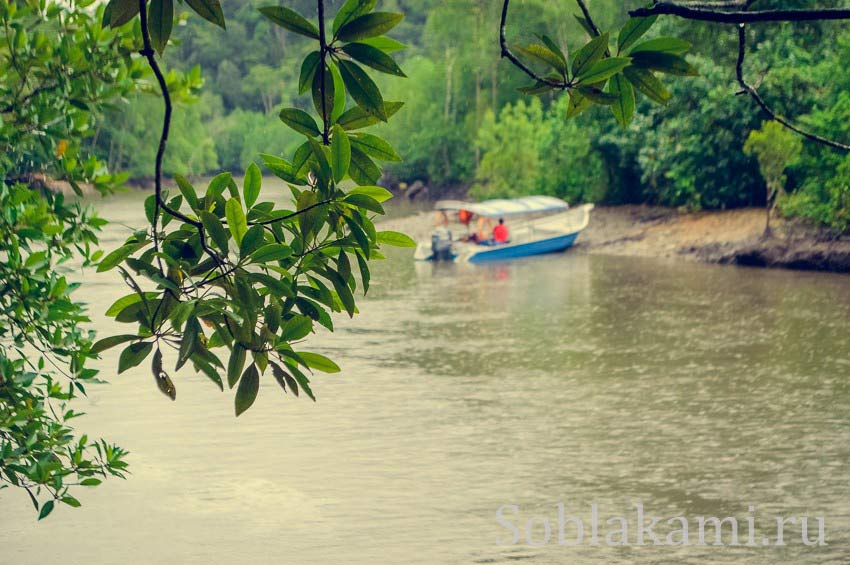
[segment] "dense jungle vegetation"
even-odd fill
[[[565,119],[567,99],[552,93],[532,98],[516,90],[528,81],[499,56],[498,31],[500,4],[478,0],[391,0],[382,3],[383,9],[405,13],[405,20],[390,34],[408,47],[395,54],[410,81],[382,81],[390,98],[407,102],[394,121],[378,129],[405,159],[388,166],[384,183],[424,181],[436,196],[446,187],[471,186],[472,195],[480,198],[545,193],[570,199],[610,203],[643,203],[711,209],[765,204],[765,182],[756,157],[742,150],[751,131],[760,129],[766,118],[747,96],[735,96],[739,89],[735,80],[736,34],[729,26],[661,19],[648,36],[676,35],[694,43],[687,57],[700,76],[664,79],[673,96],[662,107],[638,95],[635,121],[624,131],[605,107],[595,107],[574,119]],[[301,142],[298,133],[281,134],[276,115],[283,106],[307,106],[286,86],[298,80],[299,69],[290,62],[308,51],[309,40],[289,34],[262,18],[254,3],[223,3],[228,31],[189,17],[177,35],[179,42],[166,55],[166,66],[195,77],[194,97],[186,97],[177,114],[164,171],[197,176],[223,169],[239,171],[262,151],[275,148],[286,155]],[[845,141],[850,139],[850,82],[841,63],[850,57],[850,30],[841,22],[753,25],[746,71],[760,81],[760,92],[778,111],[826,137]],[[807,142],[800,157],[790,162],[778,204],[783,213],[805,217],[843,232],[850,226],[850,163],[841,152]],[[90,141],[109,168],[139,178],[149,176],[157,132],[148,126],[148,117],[161,111],[156,98],[142,93],[131,96],[102,121]],[[514,4],[507,38],[512,44],[534,42],[534,29],[546,33],[574,50],[583,44],[585,33],[573,18],[575,5],[541,0],[521,0]],[[609,0],[591,2],[601,29],[619,29],[633,5]],[[314,2],[297,0],[292,7],[308,15],[315,11]]]

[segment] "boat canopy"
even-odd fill
[[[541,213],[553,213],[568,209],[568,204],[563,200],[549,196],[530,196],[516,199],[493,199],[478,203],[450,200],[438,201],[435,206],[435,210],[446,211],[454,211],[465,210],[478,215],[492,218],[522,214]]]

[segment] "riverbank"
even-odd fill
[[[839,272],[850,272],[850,238],[836,238],[826,230],[818,229],[800,222],[777,219],[772,220],[773,236],[764,239],[765,211],[759,208],[685,213],[670,209],[645,206],[620,206],[595,208],[589,227],[580,238],[581,245],[587,252],[620,255],[664,257],[679,257],[703,262],[777,268]]]
[[[772,220],[774,236],[764,239],[765,213],[763,209],[744,209],[687,213],[667,208],[642,206],[597,206],[592,213],[590,224],[580,237],[574,251],[593,254],[670,258],[712,263],[850,273],[850,237],[835,238],[828,232],[801,223],[776,219]],[[429,212],[391,220],[381,224],[386,228],[404,231],[417,239],[428,238],[434,217]]]

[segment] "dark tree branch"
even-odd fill
[[[328,51],[328,46],[326,40],[325,25],[324,4],[324,0],[317,0],[318,8],[319,39],[320,45],[320,86],[321,108],[323,127],[322,136],[324,145],[330,145],[329,134],[329,120],[327,114],[325,91],[326,69],[326,59]]]
[[[172,216],[201,230],[202,226],[201,222],[192,219],[178,211],[170,208],[165,202],[162,196],[162,166],[169,133],[173,108],[166,80],[155,58],[155,53],[151,42],[148,24],[146,5],[147,0],[139,0],[141,27],[143,42],[143,50],[139,53],[146,58],[158,82],[162,95],[165,109],[161,134],[155,164],[155,195],[156,203],[154,215],[153,228],[154,240],[157,236],[157,226],[160,208]]]
[[[746,82],[743,67],[746,55],[746,26],[742,24],[738,27],[739,45],[739,50],[736,67],[737,79],[743,93],[748,94],[769,118],[781,124],[785,127],[797,133],[807,139],[843,151],[850,151],[850,145],[837,142],[812,133],[802,129],[774,111],[765,101],[758,92],[755,87]]]
[[[601,33],[598,27],[596,26],[584,0],[575,0],[589,26],[593,32],[593,36],[599,36]]]
[[[586,4],[584,0],[575,0],[580,9],[588,25],[592,31],[594,36],[598,36],[602,34],[594,21]],[[611,54],[609,49],[606,45],[605,56],[609,58]]]
[[[500,24],[500,37],[501,57],[506,58],[514,65],[534,80],[562,90],[568,88],[568,84],[563,81],[555,81],[545,77],[538,75],[521,61],[509,48],[506,39],[506,24],[509,5],[510,0],[504,0],[502,10]]]
[[[699,3],[658,2],[649,7],[633,10],[629,12],[632,17],[644,17],[656,15],[672,15],[687,19],[719,23],[736,24],[766,22],[790,22],[836,20],[850,20],[850,9],[819,9],[805,10],[801,9],[781,10],[748,11],[717,9],[701,7]]]
[[[264,226],[288,220],[298,216],[318,207],[330,204],[336,201],[333,199],[328,199],[316,203],[297,211],[278,218],[267,220],[254,222],[250,222],[250,225],[260,225]]]
[[[22,107],[33,98],[39,95],[57,90],[63,87],[63,84],[57,83],[52,83],[48,85],[42,85],[34,89],[29,93],[11,103],[5,107],[0,108],[0,113],[10,113]],[[67,75],[66,80],[74,80],[83,76],[87,73],[83,71],[78,72]]]

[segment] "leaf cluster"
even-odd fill
[[[636,91],[658,104],[666,104],[670,98],[670,93],[658,77],[658,73],[685,76],[696,76],[698,70],[682,56],[692,47],[689,42],[673,37],[660,37],[639,42],[655,22],[656,16],[629,19],[619,32],[613,49],[611,33],[600,33],[583,17],[576,18],[591,38],[571,58],[553,39],[545,35],[539,35],[540,43],[515,47],[519,53],[548,70],[548,74],[529,86],[519,89],[528,94],[540,94],[559,89],[569,90],[570,102],[566,117],[577,116],[595,104],[609,107],[620,125],[626,127],[634,116]]]

